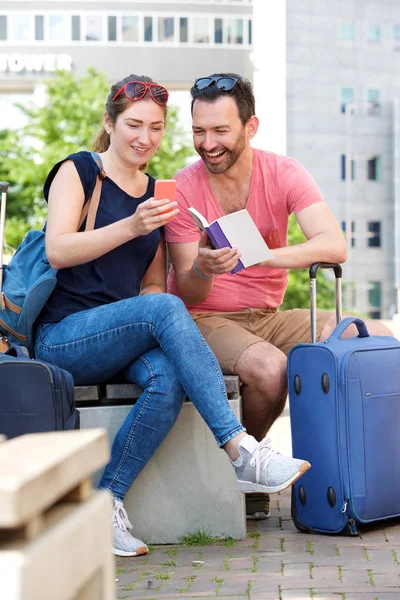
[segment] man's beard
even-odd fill
[[[245,134],[243,131],[239,136],[233,148],[229,149],[223,146],[219,146],[212,151],[215,152],[220,152],[225,151],[222,161],[215,164],[209,161],[206,153],[203,148],[196,149],[205,164],[206,168],[213,174],[222,174],[231,168],[237,161],[241,155],[245,147]]]

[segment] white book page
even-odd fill
[[[198,211],[195,208],[191,207],[187,209],[192,218],[201,232],[202,232],[206,229],[205,228],[209,226],[209,224],[205,217]]]
[[[273,258],[272,254],[258,229],[246,208],[217,219],[225,235],[232,246],[236,246],[239,250],[241,254],[240,260],[246,268],[263,261]]]

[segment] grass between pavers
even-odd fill
[[[261,533],[258,531],[254,531],[256,532],[249,532],[247,535],[247,537],[255,539],[252,545],[251,546],[256,550],[260,549],[259,548],[260,539]]]
[[[215,592],[216,596],[219,596],[219,591],[224,582],[224,579],[222,578],[216,577],[211,580],[216,583],[217,583],[217,588],[216,586]]]
[[[177,587],[176,590],[181,593],[185,593],[189,592],[190,589],[194,582],[196,578],[197,577],[193,575],[183,578],[188,582],[187,585],[183,588],[181,588]]]
[[[258,571],[257,564],[260,559],[260,558],[256,556],[252,556],[253,564],[252,572],[256,572]]]
[[[375,584],[373,576],[373,571],[372,569],[368,569],[367,571],[368,575],[369,583],[373,586],[375,587],[376,584]]]
[[[229,562],[230,556],[228,553],[225,558],[224,564],[223,565],[222,570],[226,571],[230,570]]]
[[[198,529],[198,530],[189,533],[179,538],[180,542],[183,546],[207,546],[213,544],[219,544],[225,547],[233,547],[238,540],[236,540],[229,536],[212,536],[207,533],[207,530],[201,529],[203,530]]]

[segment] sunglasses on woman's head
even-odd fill
[[[129,81],[118,91],[112,99],[113,101],[123,92],[128,99],[132,101],[136,101],[141,99],[145,96],[147,91],[149,91],[151,97],[158,105],[166,105],[168,100],[169,94],[166,88],[160,85],[155,83],[135,81]]]
[[[214,85],[221,91],[229,91],[233,89],[233,88],[239,80],[238,78],[229,76],[223,77],[219,77],[212,76],[208,77],[204,77],[196,79],[193,87],[197,90],[202,90]]]

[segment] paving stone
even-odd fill
[[[229,565],[231,570],[244,570],[242,569],[250,570],[254,568],[254,564],[258,562],[258,560],[253,560],[253,558],[251,557],[241,557],[237,558],[235,557],[231,557],[229,561]]]
[[[280,600],[307,600],[311,598],[312,598],[310,590],[310,588],[303,588],[305,589],[293,590],[282,590],[280,596],[279,595]]]
[[[248,523],[248,531],[253,534],[229,547],[218,544],[203,547],[157,546],[149,556],[134,558],[116,558],[116,582],[118,598],[130,600],[178,600],[222,598],[233,600],[318,600],[400,600],[400,523],[394,522],[382,523],[363,529],[360,537],[333,536],[314,534],[302,534],[295,529],[290,514],[290,489],[282,493],[271,495],[271,508],[272,516],[269,520]],[[168,574],[168,579],[157,579],[156,574]],[[205,562],[199,568],[194,567],[193,561]]]
[[[391,592],[378,592],[380,593],[375,592],[367,593],[363,592],[358,594],[354,593],[346,594],[346,600],[399,600],[399,594]]]
[[[378,570],[378,568],[372,567],[372,578],[374,583],[376,587],[381,588],[387,587],[388,591],[398,589],[398,594],[400,599],[400,572],[398,568],[390,571],[385,569],[382,573],[382,569]]]

